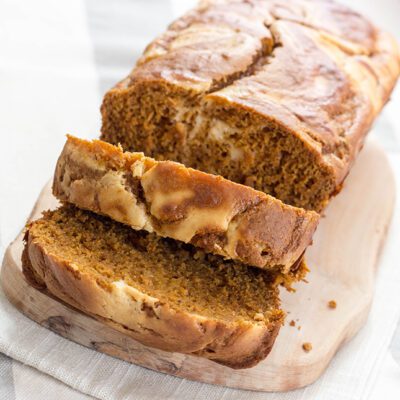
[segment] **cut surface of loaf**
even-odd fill
[[[47,291],[67,303],[111,325],[146,345],[169,351],[198,355],[234,368],[244,368],[253,366],[266,357],[272,346],[283,320],[284,315],[280,308],[277,283],[273,275],[257,268],[252,268],[208,254],[189,245],[142,231],[136,231],[124,225],[102,216],[70,206],[63,206],[57,210],[45,212],[42,218],[29,224],[25,236],[25,249],[22,257],[24,274],[33,285]]]
[[[378,29],[357,13],[344,6],[331,1],[291,0],[217,0],[204,2],[171,25],[167,31],[148,46],[130,75],[105,95],[102,107],[102,138],[132,151],[141,151],[159,160],[171,160],[248,185],[272,195],[289,204],[318,211],[324,208],[330,197],[338,191],[364,141],[365,136],[375,118],[389,97],[399,74],[400,60],[398,47],[392,37]]]
[[[108,216],[137,230],[144,230],[192,244],[213,253],[251,265],[287,274],[300,258],[311,241],[319,219],[318,213],[285,205],[280,201],[246,186],[237,184],[220,177],[197,171],[174,162],[158,162],[139,153],[124,153],[122,149],[99,140],[89,141],[69,136],[57,164],[53,185],[53,194],[62,201]]]

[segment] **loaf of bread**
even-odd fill
[[[102,139],[133,152],[125,154],[121,148],[98,140],[91,142],[69,137],[58,162],[53,185],[54,194],[65,204],[27,226],[23,259],[24,274],[32,284],[143,343],[163,350],[198,355],[233,368],[249,368],[266,357],[272,347],[284,318],[279,299],[279,284],[290,288],[291,283],[304,277],[307,269],[301,255],[310,242],[318,220],[318,214],[341,186],[373,121],[389,97],[400,71],[399,49],[393,39],[358,14],[329,0],[207,0],[172,24],[167,31],[148,46],[130,75],[107,93],[102,104]]]
[[[165,350],[202,356],[233,368],[246,368],[254,365],[266,357],[272,346],[282,323],[284,314],[280,309],[278,284],[274,275],[257,268],[248,267],[199,250],[192,246],[143,231],[136,231],[111,219],[69,206],[64,206],[57,210],[45,213],[43,218],[29,224],[25,237],[26,244],[22,259],[24,272],[29,281],[38,288],[45,290],[76,308],[131,336],[143,344]]]
[[[237,184],[220,177],[193,170],[175,162],[159,161],[146,157],[141,153],[124,153],[120,148],[98,140],[88,141],[69,136],[57,164],[53,184],[53,193],[59,200],[72,203],[76,206],[108,216],[137,230],[144,230],[192,244],[216,254],[262,268],[288,273],[310,243],[319,219],[318,213],[293,207],[249,187]]]
[[[202,2],[198,7],[173,23],[166,32],[149,45],[129,76],[118,84],[105,95],[102,107],[102,139],[115,144],[120,143],[126,150],[141,151],[158,160],[174,160],[209,173],[213,173],[273,195],[288,204],[319,211],[323,209],[332,195],[339,191],[373,121],[389,97],[399,74],[400,64],[399,49],[391,36],[380,30],[356,12],[329,0],[216,0]]]

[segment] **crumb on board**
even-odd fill
[[[297,328],[299,331],[301,328],[300,324]]]
[[[305,352],[310,352],[312,349],[312,344],[310,342],[307,342],[303,343],[302,347]]]
[[[293,320],[291,320],[289,324],[290,326],[294,327],[295,325],[295,321]]]
[[[331,309],[336,309],[337,305],[336,301],[334,300],[330,300],[328,303],[328,307]]]

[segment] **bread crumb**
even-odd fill
[[[295,321],[293,320],[291,320],[289,324],[290,326],[294,327],[295,325]]]
[[[303,343],[302,347],[305,352],[310,352],[312,349],[312,344],[309,342],[305,342],[307,343]]]
[[[297,329],[300,330],[301,328],[300,324]]]
[[[330,300],[328,303],[328,307],[331,309],[336,309],[337,305],[336,301],[334,300]]]
[[[263,321],[265,319],[264,314],[260,313],[256,313],[254,316],[254,320],[257,321]]]

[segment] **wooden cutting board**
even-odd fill
[[[307,252],[306,257],[311,271],[307,278],[309,283],[298,283],[296,293],[281,291],[283,307],[288,313],[287,319],[268,358],[253,368],[242,370],[234,370],[198,357],[162,351],[144,346],[129,337],[57,300],[47,293],[41,292],[28,285],[21,272],[22,234],[8,247],[1,271],[2,286],[9,300],[23,313],[33,320],[64,337],[101,352],[158,371],[202,382],[224,385],[229,387],[264,391],[284,391],[301,387],[310,384],[320,376],[340,346],[354,336],[365,322],[372,300],[377,262],[391,218],[395,195],[395,183],[388,160],[382,150],[375,143],[367,143],[346,182],[344,189],[331,203],[318,229],[312,246]],[[43,209],[54,208],[57,204],[47,185],[43,190],[34,208],[31,218],[39,217]],[[312,351],[306,352],[301,346],[307,342],[312,343]],[[332,300],[337,301],[336,309],[330,308],[327,303]],[[295,326],[289,324],[293,319]]]

